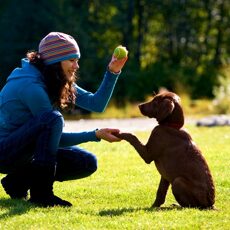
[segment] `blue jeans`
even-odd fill
[[[26,123],[0,142],[0,173],[13,173],[31,164],[31,163],[39,165],[52,165],[56,164],[56,180],[61,181],[77,179],[89,176],[97,170],[97,159],[93,154],[76,146],[73,146],[65,148],[60,148],[59,144],[62,132],[64,120],[60,112],[56,111],[51,111],[49,112],[45,112],[40,115],[33,118]]]

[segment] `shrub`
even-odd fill
[[[225,114],[230,113],[230,66],[224,68],[218,78],[219,82],[219,85],[215,87],[214,86],[213,93],[215,98],[213,101],[213,107],[215,112],[219,114]]]

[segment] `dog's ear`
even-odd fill
[[[158,122],[159,122],[165,119],[167,116],[171,114],[174,109],[175,106],[173,101],[167,98],[165,98],[160,104],[159,102],[157,114],[156,118]]]

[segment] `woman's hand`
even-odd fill
[[[114,135],[114,134],[118,133],[117,134],[121,131],[119,129],[103,128],[96,131],[96,136],[98,139],[102,139],[107,141],[110,142],[118,142],[122,140]]]
[[[123,59],[118,59],[113,55],[111,60],[108,66],[109,71],[115,73],[119,73],[125,64],[128,58],[129,57],[121,58]]]

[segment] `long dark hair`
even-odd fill
[[[45,83],[47,88],[47,92],[53,106],[63,109],[66,108],[73,108],[73,107],[75,103],[76,95],[75,89],[72,84],[76,81],[76,76],[73,76],[72,79],[68,79],[65,75],[62,69],[61,64],[60,62],[48,65],[45,65],[40,57],[39,53],[35,51],[29,51],[26,55],[30,62],[31,63],[36,67],[37,67],[44,77]]]

